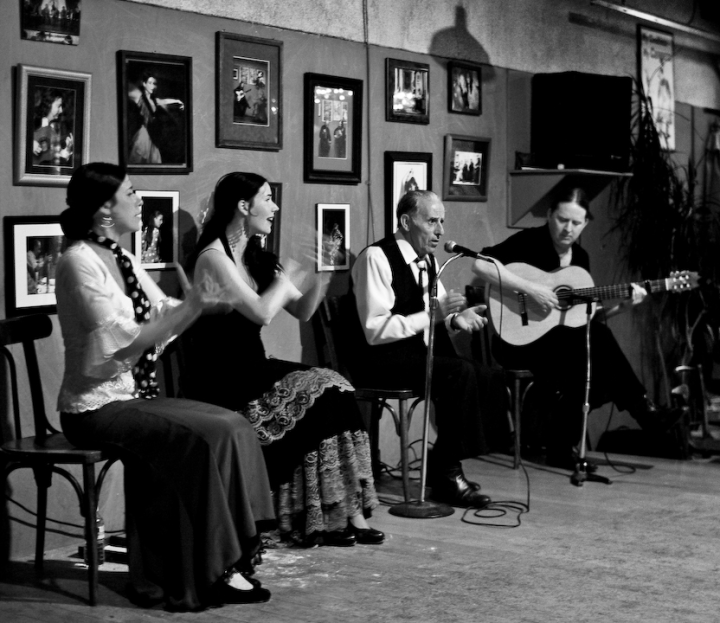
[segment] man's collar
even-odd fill
[[[417,252],[413,248],[411,244],[404,238],[400,230],[397,230],[394,235],[398,245],[400,251],[406,264],[409,264],[415,261],[418,256]]]

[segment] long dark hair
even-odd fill
[[[568,188],[556,195],[551,212],[551,213],[558,209],[560,203],[575,203],[586,210],[586,219],[591,220],[594,218],[590,211],[590,202],[587,194],[584,189],[577,187],[571,187],[573,188]]]
[[[239,202],[243,200],[250,203],[267,181],[264,177],[257,174],[244,172],[232,172],[222,177],[218,182],[215,189],[212,214],[210,218],[205,225],[199,239],[195,250],[188,263],[188,268],[192,271],[197,260],[199,253],[215,240],[219,238],[224,238],[227,227],[235,215]],[[270,252],[263,249],[259,237],[253,236],[248,242],[243,255],[243,260],[247,267],[251,277],[256,281],[260,292],[267,288],[273,280],[275,271],[280,267],[277,256]]]
[[[66,199],[68,208],[61,213],[60,218],[61,227],[66,237],[72,241],[85,239],[93,224],[93,218],[98,209],[113,197],[123,182],[127,174],[125,168],[116,164],[97,162],[93,162],[81,166],[74,172],[68,185]]]

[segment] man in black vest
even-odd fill
[[[398,231],[361,251],[352,270],[353,291],[361,329],[356,340],[350,371],[354,381],[382,388],[407,387],[424,392],[429,315],[428,308],[428,283],[436,276],[437,268],[433,254],[443,233],[445,209],[438,197],[430,191],[411,191],[403,196],[397,207]],[[478,455],[485,450],[480,412],[480,392],[478,380],[484,377],[478,363],[457,356],[447,330],[472,332],[481,329],[488,320],[478,314],[485,306],[467,308],[465,298],[459,293],[448,292],[438,283],[438,323],[435,330],[432,388],[438,434],[429,460],[429,481],[432,499],[463,507],[485,507],[491,499],[480,492],[480,485],[466,480],[460,460]]]

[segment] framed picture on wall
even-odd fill
[[[118,68],[118,89],[120,162],[127,168],[129,174],[187,174],[193,170],[192,128],[192,61],[189,57],[121,50],[117,52]]]
[[[675,114],[674,65],[673,61],[674,53],[674,41],[672,33],[660,31],[638,25],[638,64],[639,80],[646,96],[651,101],[654,121],[660,140],[662,148],[669,151],[675,151]]]
[[[429,78],[429,65],[426,64],[387,58],[386,63],[386,121],[425,124],[429,124],[430,107]]]
[[[79,72],[18,65],[16,73],[17,82],[15,119],[17,136],[14,173],[14,184],[40,186],[66,186],[74,170],[89,159],[89,140],[91,89],[91,75]]]
[[[449,61],[448,66],[448,112],[479,116],[482,112],[481,81],[481,67],[477,65],[455,61]]]
[[[41,42],[45,42],[69,45],[78,45],[80,33],[81,0],[65,0],[61,3],[51,2],[44,0],[23,0],[20,2],[21,8],[21,39]]]
[[[314,183],[356,184],[361,181],[362,109],[362,94],[363,84],[361,80],[310,73],[306,73],[304,84],[304,181]]]
[[[385,215],[386,235],[393,233],[397,228],[396,208],[402,196],[412,190],[432,190],[432,153],[386,151],[384,172],[385,186]]]
[[[64,238],[59,222],[59,216],[43,216],[23,217],[9,216],[4,218],[6,316],[11,317],[33,313],[56,313],[55,277],[56,265],[63,251]]]
[[[443,200],[466,201],[487,201],[490,139],[453,135],[445,135],[445,158],[443,172]]]
[[[274,215],[271,233],[264,238],[264,248],[279,257],[280,252],[281,219],[282,213],[282,183],[269,183],[271,190],[273,202],[280,208]]]
[[[216,36],[216,147],[277,151],[282,148],[282,53],[283,45],[282,41],[245,36],[219,31]]]
[[[339,271],[349,269],[350,243],[350,237],[349,204],[317,204],[317,226],[317,268],[318,272],[329,271]]]
[[[149,191],[139,190],[135,193],[143,200],[142,213],[142,229],[133,235],[131,251],[140,260],[142,268],[149,269],[167,269],[176,267],[178,262],[178,225],[179,191]]]

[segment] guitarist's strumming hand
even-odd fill
[[[559,301],[556,294],[553,289],[544,284],[528,282],[528,286],[525,290],[527,295],[544,311],[548,311],[554,308],[559,308]]]

